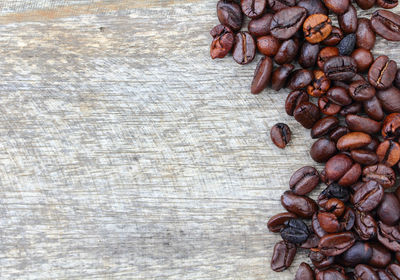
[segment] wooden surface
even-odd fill
[[[0,279],[292,279],[299,263],[306,257],[300,252],[289,270],[281,274],[270,271],[269,264],[273,245],[281,237],[267,232],[266,222],[270,216],[282,211],[279,201],[280,195],[287,187],[289,174],[302,166],[314,164],[307,153],[311,143],[308,131],[298,127],[294,120],[285,115],[283,106],[287,91],[265,91],[256,97],[249,93],[249,86],[256,63],[241,67],[229,59],[213,62],[209,57],[210,30],[217,22],[215,11],[216,0],[191,0],[49,1],[2,0],[0,17],[0,186]],[[278,121],[288,122],[293,132],[293,140],[286,150],[279,150],[270,143],[268,131]],[[400,62],[397,44],[379,40],[374,54],[385,53]]]

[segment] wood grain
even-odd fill
[[[1,1],[0,28],[0,92],[0,238],[0,279],[292,279],[299,263],[306,259],[303,252],[299,253],[293,266],[284,273],[272,273],[269,266],[273,244],[281,237],[267,232],[266,222],[270,216],[282,211],[279,201],[281,193],[286,189],[290,174],[303,165],[314,165],[308,154],[311,143],[308,131],[298,127],[294,120],[284,114],[283,104],[288,91],[283,90],[278,93],[268,90],[257,96],[249,94],[249,86],[255,65],[239,66],[229,58],[213,62],[209,57],[209,31],[217,22],[215,11],[216,0],[198,1],[132,1],[55,1],[43,0],[37,1]],[[293,132],[293,140],[285,150],[276,149],[269,140],[268,131],[278,120],[288,123]],[[398,45],[378,39],[375,54],[384,53],[399,61]]]

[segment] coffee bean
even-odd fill
[[[318,171],[314,168],[310,166],[304,166],[296,171],[291,177],[289,181],[289,184],[290,188],[295,194],[300,195],[304,195],[310,192],[318,186],[320,180]]]
[[[314,273],[310,266],[307,263],[303,262],[299,265],[299,267],[296,273],[294,280],[313,280],[314,278]]]
[[[313,160],[319,163],[322,163],[327,161],[333,156],[337,153],[336,144],[332,141],[324,138],[320,138],[313,144],[310,150],[310,155]]]
[[[241,0],[241,6],[243,13],[247,16],[251,18],[257,18],[261,16],[264,12],[266,8],[267,5],[267,1],[265,0]]]
[[[271,81],[271,88],[277,91],[278,91],[282,88],[283,88],[286,83],[286,81],[290,75],[291,71],[295,68],[292,64],[283,64],[283,65],[276,68],[272,74]],[[296,104],[291,111],[292,113],[291,112],[292,116],[294,108],[299,104]],[[308,96],[307,99],[301,100],[304,101],[308,101]]]
[[[292,7],[296,5],[296,1],[294,0],[268,0],[268,5],[272,11],[277,12],[283,9],[290,7]]]
[[[302,25],[306,17],[307,13],[306,9],[299,7],[289,7],[291,8],[286,8],[279,11],[273,16],[270,29],[271,34],[275,37],[279,39],[285,40],[291,38],[299,29]]]
[[[356,2],[360,8],[365,10],[369,9],[373,7],[375,3],[375,0],[356,0]]]
[[[279,40],[274,37],[270,35],[266,35],[266,36],[259,37],[257,40],[257,48],[260,53],[265,55],[268,56],[275,56],[279,49],[280,45],[281,44]]]
[[[292,91],[287,97],[285,104],[285,108],[286,112],[289,116],[293,116],[294,111],[296,107],[300,104],[304,102],[308,102],[309,101],[309,97],[308,94],[303,91],[299,90],[301,91],[296,90],[298,91]],[[274,79],[274,74],[273,77],[272,79]]]
[[[309,249],[317,247],[320,239],[316,234],[312,233],[310,233],[310,235],[306,241],[299,246],[304,249]]]
[[[330,87],[331,82],[325,75],[323,71],[319,70],[314,70],[313,73],[314,77],[314,81],[307,88],[307,93],[312,96],[315,97],[320,97],[325,94]]]
[[[217,15],[219,20],[221,24],[228,27],[234,31],[239,31],[241,28],[243,19],[243,15],[241,9],[241,7],[236,3],[232,1],[226,0],[220,0],[217,5]]]
[[[339,53],[340,55],[345,56],[350,56],[353,51],[355,47],[356,41],[356,36],[354,33],[346,35],[343,39],[342,39],[338,45]]]
[[[273,64],[272,59],[268,57],[263,57],[259,62],[254,73],[254,77],[251,86],[251,93],[256,94],[260,93],[260,92],[266,88],[270,80]]]
[[[313,80],[313,74],[310,70],[304,69],[300,69],[296,70],[292,73],[287,85],[288,88],[292,90],[298,90],[306,88]]]
[[[385,117],[383,124],[381,134],[386,139],[397,139],[400,135],[400,113],[393,113]]]
[[[363,264],[359,264],[355,267],[354,272],[354,279],[367,280],[380,280],[378,275],[373,269],[373,268],[367,265]]]
[[[353,161],[347,156],[343,154],[339,154],[334,156],[328,160],[325,167],[326,173],[328,179],[333,181],[337,181],[340,179],[349,171],[353,164]],[[340,140],[339,138],[338,145]]]
[[[315,14],[321,14],[328,15],[328,10],[320,0],[300,0],[297,4],[297,6],[305,8],[307,11],[307,16],[309,16]]]
[[[326,95],[328,99],[338,105],[343,106],[350,105],[352,102],[352,100],[348,93],[348,92],[345,88],[337,86],[333,86],[327,91]]]
[[[375,32],[377,34],[389,41],[400,41],[400,16],[392,12],[384,10],[378,10],[373,13],[371,18],[371,22],[372,28]]]
[[[351,247],[352,247],[355,242],[355,238],[353,233],[351,232],[342,232],[340,233],[334,233],[328,234],[321,238],[318,247],[320,250],[320,252],[326,256],[334,256],[339,255],[343,253]]]
[[[356,46],[359,48],[365,48],[363,49],[371,50],[374,46],[376,38],[375,32],[373,31],[370,20],[366,18],[359,18],[358,21],[358,26],[356,32]]]
[[[351,157],[354,161],[359,163],[363,165],[372,165],[377,163],[378,161],[378,157],[375,152],[370,151],[363,149],[357,149],[351,151]]]
[[[381,163],[391,167],[395,165],[400,159],[400,145],[392,140],[385,140],[385,141],[381,143],[378,147],[376,151],[380,163]]]
[[[216,25],[210,32],[210,33],[213,38],[210,49],[210,54],[212,59],[219,58],[223,58],[229,53],[232,48],[234,44],[234,34],[229,28],[222,25]]]
[[[345,204],[340,200],[336,198],[331,198],[325,203],[324,208],[325,210],[333,214],[337,217],[343,216],[342,215],[346,209]]]
[[[343,136],[350,132],[348,128],[344,126],[339,126],[331,132],[329,136],[332,141],[336,142]]]
[[[349,93],[352,99],[356,101],[366,101],[370,99],[374,96],[375,96],[376,91],[375,90],[368,82],[364,81],[356,81],[351,83],[349,89]]]
[[[318,99],[318,106],[321,112],[326,115],[336,115],[341,110],[341,106],[336,104],[329,100],[326,96],[323,96]]]
[[[267,13],[261,17],[256,19],[252,19],[249,23],[248,26],[248,30],[251,35],[255,37],[260,37],[271,34],[270,33],[270,25],[272,20],[273,14]]]
[[[271,269],[278,272],[287,269],[291,265],[296,254],[296,246],[293,244],[283,241],[281,241],[275,244],[274,248],[271,263]]]
[[[316,212],[318,207],[314,200],[310,198],[305,196],[301,196],[297,195],[292,192],[288,191],[286,191],[281,197],[281,203],[284,208],[288,211],[295,214],[300,217],[305,218],[311,218],[314,213]]]
[[[383,198],[377,210],[377,215],[380,220],[384,223],[388,225],[393,226],[397,224],[400,219],[400,203],[395,194],[391,193],[385,193]]]
[[[350,1],[348,0],[324,0],[324,3],[327,8],[334,13],[339,15],[344,13],[347,11],[350,4]]]
[[[304,36],[307,41],[313,44],[319,43],[320,42],[327,38],[330,34],[332,30],[332,23],[330,19],[327,15],[321,14],[314,14],[310,16],[304,21],[303,28]]]
[[[314,66],[317,60],[318,55],[319,51],[319,45],[317,44],[312,44],[308,42],[304,42],[300,51],[300,55],[298,59],[299,64],[304,68],[309,68]]]
[[[284,222],[284,226],[280,231],[280,232],[282,239],[288,242],[296,244],[300,244],[306,241],[309,237],[310,233],[306,224],[300,219],[290,219]]]
[[[302,102],[304,103],[300,103],[295,109],[294,112],[294,116],[297,121],[304,127],[308,129],[312,128],[312,127],[316,121],[320,118],[320,114],[319,109],[317,106],[312,103],[308,102]]]
[[[378,90],[376,94],[385,112],[389,113],[400,112],[400,90],[395,87],[389,87],[388,89],[382,90]]]
[[[362,48],[357,48],[359,49],[355,49],[351,55],[351,57],[355,59],[357,66],[358,71],[361,72],[366,72],[370,67],[374,60],[374,58],[372,54],[369,50]]]
[[[319,223],[321,227],[325,232],[329,233],[333,233],[341,231],[341,226],[337,218],[333,213],[325,212],[319,212],[317,215]]]
[[[387,248],[392,251],[396,251],[396,252],[400,251],[400,234],[399,230],[397,226],[391,226],[387,225],[380,221],[378,223],[378,228],[377,235],[379,242]]]
[[[340,112],[340,115],[345,116],[347,116],[349,114],[357,114],[361,113],[362,109],[362,104],[358,102],[355,102],[351,104],[343,107]]]
[[[322,43],[328,46],[334,46],[338,44],[343,38],[344,35],[343,34],[342,30],[337,27],[333,26],[332,25],[332,30],[331,32],[326,39],[323,40]]]
[[[378,133],[381,129],[381,123],[373,120],[369,118],[356,115],[352,114],[348,114],[345,119],[346,123],[351,131],[359,132],[363,132],[369,134],[373,134]]]
[[[348,189],[341,186],[335,183],[331,183],[327,188],[322,191],[318,197],[318,203],[321,207],[325,207],[325,204],[332,198],[336,198],[342,201],[342,202],[346,202],[348,201],[350,196],[349,191]]]
[[[340,15],[338,15],[338,22],[341,29],[344,33],[352,33],[356,32],[357,28],[357,12],[353,5],[351,4],[350,3],[348,10],[344,13]]]
[[[376,96],[375,96],[370,99],[366,101],[363,102],[363,107],[365,112],[370,118],[375,120],[377,121],[381,121],[384,117],[385,116],[380,102]]]
[[[273,142],[277,147],[282,149],[286,147],[286,145],[290,142],[291,138],[291,133],[290,129],[286,124],[282,123],[277,123],[271,128],[270,135],[271,139]]]
[[[349,80],[354,77],[355,74],[357,70],[357,66],[355,60],[352,58],[348,56],[337,56],[335,57],[329,58],[324,64],[323,69],[325,74],[329,79],[334,80]]]
[[[332,269],[325,269],[332,266],[335,260],[335,258],[331,256],[326,256],[322,254],[318,248],[312,248],[310,251],[309,257],[313,264],[318,270],[318,268],[323,269],[327,270],[320,271],[316,271],[317,274],[316,277],[317,280],[326,279],[331,279],[329,278],[322,278],[325,277],[331,277],[333,276],[329,274],[325,274],[321,275],[321,273],[327,273]],[[331,278],[334,279],[341,279],[339,278]]]
[[[376,268],[384,268],[390,263],[391,259],[391,255],[390,251],[379,243],[373,243],[369,244],[372,250],[372,255],[368,263],[370,265]]]
[[[386,189],[391,187],[395,184],[396,178],[395,174],[392,168],[382,164],[378,164],[376,165],[368,166],[363,169],[363,176],[362,180],[365,182],[370,181],[368,180],[373,180],[377,181],[380,185]]]
[[[252,62],[255,56],[256,49],[256,45],[252,36],[247,32],[240,32],[236,34],[235,39],[235,44],[233,50],[233,57],[236,62],[243,65]]]
[[[385,55],[380,55],[374,62],[371,66],[368,73],[368,79],[371,85],[379,89],[386,89],[390,87],[395,78],[396,73],[397,69],[397,65],[395,61],[391,60]]]
[[[380,6],[382,8],[387,9],[391,9],[397,6],[398,4],[398,0],[378,0],[376,1],[379,7]]]
[[[373,217],[369,214],[370,213],[364,212],[356,211],[354,229],[356,233],[357,233],[361,240],[369,240],[376,237],[377,231],[377,224]]]
[[[275,62],[280,65],[284,64],[289,63],[296,57],[299,47],[299,42],[296,38],[294,39],[290,39],[283,42],[274,58]]]
[[[339,256],[339,260],[344,264],[347,266],[353,267],[357,265],[358,264],[367,264],[370,260],[372,256],[373,252],[373,251],[372,247],[367,243],[358,241],[354,243],[354,245],[341,255]]]
[[[321,119],[316,122],[312,128],[311,132],[311,136],[313,139],[322,137],[323,136],[327,134],[339,125],[339,119],[333,116],[329,116]]]
[[[353,203],[355,208],[360,211],[364,212],[368,212],[374,209],[378,206],[382,199],[384,194],[384,191],[382,187],[375,181],[371,181],[364,183],[364,184],[357,192],[356,191],[353,197]]]
[[[269,231],[274,232],[280,232],[280,230],[284,227],[284,223],[289,220],[297,218],[298,217],[294,214],[289,212],[285,212],[274,215],[270,218],[267,224]]]
[[[337,148],[340,150],[348,150],[357,149],[369,144],[372,140],[371,136],[369,134],[361,132],[350,132],[339,139],[337,143]]]
[[[321,49],[318,55],[317,60],[317,64],[319,68],[323,69],[323,67],[325,63],[328,59],[339,55],[339,51],[338,48],[334,47],[326,47],[322,49]]]

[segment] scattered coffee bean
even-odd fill
[[[356,32],[357,28],[357,12],[354,6],[350,4],[348,10],[344,13],[340,15],[338,15],[338,19],[339,25],[342,31],[347,34]]]
[[[305,195],[312,191],[318,185],[320,180],[318,171],[314,168],[309,166],[305,166],[296,171],[291,177],[289,183],[290,188],[295,194],[300,195]]]
[[[261,16],[264,12],[266,8],[267,4],[267,1],[265,0],[241,0],[241,6],[243,13],[247,16],[251,18],[257,18]]]
[[[301,219],[290,219],[284,222],[284,226],[280,231],[280,232],[282,239],[288,242],[296,244],[300,244],[306,241],[308,238],[310,234],[308,227]]]
[[[255,56],[256,48],[255,42],[253,38],[250,33],[246,32],[240,32],[236,34],[235,39],[235,44],[233,50],[233,57],[236,62],[243,65],[252,62]]]
[[[352,57],[346,56],[335,56],[337,57],[332,57],[327,60],[324,64],[323,69],[325,74],[329,79],[334,80],[348,80],[352,79],[355,75],[357,70],[357,65],[355,61]]]
[[[223,58],[229,53],[232,48],[234,44],[234,34],[229,28],[222,25],[217,25],[212,29],[210,33],[213,38],[213,39],[210,50],[210,54],[212,59],[219,58]]]
[[[272,71],[273,65],[272,59],[268,57],[263,57],[259,62],[255,71],[253,80],[251,86],[251,91],[254,95],[259,93],[266,88],[269,83]]]
[[[356,46],[359,48],[363,48],[369,50],[370,50],[374,47],[376,38],[375,32],[373,31],[370,20],[366,18],[359,18],[358,21],[358,26],[356,32]]]
[[[320,112],[318,107],[314,104],[310,102],[303,102],[298,105],[295,109],[293,114],[294,114],[295,119],[304,127],[310,129],[314,124],[320,117]]]
[[[397,69],[397,64],[393,60],[389,60],[388,56],[382,55],[377,58],[371,66],[368,73],[368,79],[371,85],[372,85],[379,89],[386,89],[390,87],[395,78],[396,73]]]
[[[270,232],[280,232],[280,230],[284,227],[284,223],[289,220],[297,218],[298,217],[294,214],[289,212],[283,212],[285,213],[280,213],[275,215],[270,218],[267,225]]]
[[[282,123],[279,123],[274,125],[271,129],[270,133],[271,139],[273,142],[277,147],[282,149],[286,147],[286,145],[290,142],[291,138],[291,133],[290,129],[286,124]]]
[[[282,271],[288,268],[291,264],[296,254],[296,246],[293,244],[284,241],[280,241],[275,245],[271,262],[271,269],[275,271]]]
[[[378,10],[373,13],[371,20],[371,24],[372,28],[375,32],[377,34],[390,41],[400,41],[400,16],[390,11],[384,10]]]
[[[279,11],[273,16],[270,27],[270,32],[275,38],[285,40],[291,38],[299,29],[302,25],[305,19],[307,14],[307,10],[303,8],[299,7],[292,7],[284,9]]]

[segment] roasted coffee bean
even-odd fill
[[[375,32],[377,34],[386,39],[390,41],[400,41],[400,16],[390,11],[384,10],[378,10],[373,13],[371,18],[371,22],[372,28]]]
[[[398,0],[377,0],[377,4],[382,8],[387,9],[391,9],[397,6],[398,4]]]
[[[400,112],[400,90],[395,87],[389,87],[388,89],[382,90],[378,90],[376,94],[385,112],[390,113]]]
[[[323,71],[319,70],[315,70],[313,71],[314,77],[314,81],[307,88],[307,93],[312,96],[315,97],[320,97],[325,94],[330,87],[331,82],[325,75]]]
[[[378,182],[380,185],[386,189],[391,187],[395,184],[396,178],[395,173],[392,168],[389,167],[383,164],[378,164],[376,165],[368,166],[363,169],[363,181],[366,182],[370,180],[374,180]]]
[[[368,263],[370,265],[376,268],[384,268],[390,263],[391,259],[391,255],[390,251],[379,243],[373,243],[369,244],[372,250],[372,255]]]
[[[351,104],[343,107],[342,108],[339,115],[346,116],[349,114],[357,114],[361,113],[362,109],[362,104],[358,102],[355,102]]]
[[[351,104],[352,102],[352,100],[348,93],[348,92],[345,88],[337,86],[333,86],[327,91],[326,95],[329,100],[341,106],[346,106]]]
[[[356,33],[356,46],[359,48],[365,48],[363,49],[371,50],[374,46],[376,38],[375,32],[373,31],[370,20],[366,18],[359,18],[358,21],[358,25]]]
[[[316,275],[316,280],[346,280],[348,279],[344,273],[337,271],[333,269],[327,269],[325,270],[319,271]]]
[[[312,217],[311,226],[314,233],[320,238],[321,238],[327,234],[328,233],[324,230],[322,228],[319,222],[317,213],[315,213]],[[317,245],[318,247],[318,244]]]
[[[271,76],[273,65],[272,59],[268,57],[263,57],[259,62],[256,68],[251,86],[251,93],[256,94],[260,93],[260,92],[266,88],[269,83]]]
[[[296,38],[294,39],[290,39],[283,42],[274,58],[275,62],[280,65],[292,62],[295,57],[296,57],[299,47],[299,42]]]
[[[320,269],[324,269],[329,267],[332,266],[335,260],[336,259],[332,256],[326,256],[322,254],[318,248],[311,248],[309,255],[309,257],[315,267]],[[318,278],[318,275],[316,279],[324,279],[322,278]],[[317,272],[317,271],[315,272],[320,273],[319,271]],[[323,270],[326,271],[328,270]]]
[[[267,224],[269,231],[274,232],[280,232],[280,230],[284,227],[284,223],[289,220],[297,218],[298,217],[294,214],[289,212],[285,212],[274,215],[270,218]]]
[[[380,163],[381,163],[391,167],[395,165],[400,159],[400,146],[398,143],[388,139],[381,143],[378,147],[376,151]]]
[[[333,233],[341,231],[341,226],[337,218],[333,213],[325,212],[319,212],[317,215],[319,223],[321,227],[325,232],[329,233]]]
[[[378,133],[381,129],[381,123],[366,117],[364,117],[352,114],[347,114],[345,119],[346,123],[351,131],[359,132],[363,132],[369,134],[373,134]]]
[[[368,82],[364,81],[356,81],[351,83],[349,89],[349,93],[352,99],[356,101],[366,101],[370,99],[374,96],[376,92],[374,88]]]
[[[313,167],[309,166],[304,166],[296,171],[291,177],[289,181],[289,184],[290,188],[295,194],[300,195],[304,195],[310,192],[318,186],[320,180],[318,171]]]
[[[318,105],[321,112],[326,115],[335,115],[340,112],[341,108],[341,106],[336,104],[329,100],[326,96],[323,96],[318,99]]]
[[[345,210],[345,206],[344,203],[340,200],[336,198],[331,198],[325,203],[324,208],[325,210],[329,212],[334,214],[337,217],[341,217]]]
[[[281,66],[280,66],[274,70],[272,74],[271,81],[271,88],[277,91],[278,91],[282,88],[283,88],[286,83],[286,81],[290,75],[291,71],[295,68],[292,64],[285,64]],[[302,100],[304,101],[308,101],[308,97],[307,100]]]
[[[299,265],[299,267],[296,273],[294,280],[314,280],[314,273],[312,269],[307,263],[303,262]]]
[[[252,62],[255,56],[256,49],[256,45],[253,38],[250,33],[246,32],[240,32],[236,34],[235,39],[235,44],[233,50],[233,59],[238,63],[244,65],[249,63]]]
[[[400,234],[399,230],[397,226],[390,226],[385,224],[381,221],[378,222],[378,227],[377,236],[380,243],[390,250],[393,251],[399,252],[400,250]]]
[[[226,0],[220,0],[217,5],[217,15],[219,20],[221,24],[228,27],[234,31],[239,31],[241,28],[243,19],[243,15],[241,9],[241,7],[236,3],[232,1]]]
[[[296,5],[296,1],[294,0],[268,0],[268,5],[272,11],[277,12],[281,10],[286,8],[295,6]]]
[[[367,149],[357,149],[351,151],[351,157],[354,161],[359,163],[363,165],[372,165],[377,163],[378,161],[378,157],[375,152],[366,150]]]
[[[397,70],[394,82],[394,86],[398,88],[400,88],[400,68],[398,69]]]
[[[308,42],[304,42],[300,51],[300,54],[298,60],[299,64],[304,68],[309,68],[314,66],[317,60],[318,55],[319,51],[320,48],[318,44],[312,44]]]
[[[381,134],[386,139],[397,139],[400,135],[400,113],[393,113],[385,117],[383,124]]]
[[[396,73],[397,69],[397,65],[395,61],[391,60],[385,55],[380,55],[374,62],[371,66],[368,73],[368,79],[371,85],[379,89],[386,89],[390,87],[395,78]]]
[[[274,246],[273,255],[271,261],[271,269],[278,272],[287,269],[291,265],[296,254],[296,246],[293,244],[284,241],[280,241]]]
[[[336,144],[331,140],[326,139],[324,138],[320,138],[313,144],[310,150],[310,155],[313,160],[319,163],[322,163],[327,161],[333,156],[337,153]]]
[[[369,240],[375,237],[376,237],[377,231],[377,224],[373,217],[368,213],[364,212],[356,211],[354,229],[356,233],[357,233],[361,240]]]
[[[215,26],[210,32],[210,33],[213,38],[210,49],[210,55],[212,59],[219,58],[223,58],[229,53],[232,48],[234,44],[234,35],[232,31],[227,27],[224,26],[220,24],[220,25]]]
[[[385,116],[383,110],[382,106],[381,106],[380,102],[376,96],[375,96],[370,99],[364,102],[363,103],[363,107],[366,114],[371,118],[377,121],[381,121],[384,117]]]
[[[355,242],[355,238],[353,233],[351,232],[343,232],[339,233],[334,233],[328,234],[321,238],[318,247],[319,248],[321,253],[327,256],[334,256],[339,255],[343,253],[349,249],[351,247],[352,247]]]
[[[350,132],[348,128],[344,126],[339,126],[331,132],[329,136],[332,141],[337,142],[339,138],[345,135]]]
[[[285,110],[288,115],[293,116],[294,111],[296,107],[300,104],[304,102],[308,102],[309,101],[309,97],[307,93],[303,91],[293,91],[287,96],[285,104]]]
[[[313,44],[319,43],[320,42],[327,38],[330,34],[332,30],[332,23],[330,19],[327,15],[321,14],[314,14],[310,16],[304,21],[303,28],[304,36],[307,41]]]
[[[282,239],[288,242],[296,244],[300,244],[306,241],[309,237],[310,233],[306,224],[300,219],[292,219],[285,221],[284,226],[280,231],[280,232]]]
[[[307,16],[309,16],[315,14],[321,14],[328,15],[328,10],[320,0],[300,0],[297,4],[297,6],[305,8],[307,11]]]
[[[327,187],[327,188],[322,191],[318,197],[318,203],[321,207],[325,207],[324,205],[326,204],[328,200],[332,198],[336,198],[344,202],[348,202],[350,195],[348,189],[339,185],[335,183],[331,184]]]
[[[373,268],[367,265],[363,264],[359,264],[355,267],[354,272],[355,279],[366,280],[380,280],[378,275],[374,270]]]
[[[270,25],[272,20],[273,14],[267,13],[261,17],[256,19],[252,19],[249,23],[248,26],[248,30],[251,35],[255,37],[260,37],[271,34],[270,33]]]
[[[339,125],[339,119],[333,116],[329,116],[321,119],[316,122],[312,128],[311,132],[311,136],[313,139],[322,137],[323,136],[327,134]]]
[[[331,58],[339,55],[339,51],[338,48],[334,47],[330,46],[332,47],[328,47],[322,48],[318,54],[317,60],[317,64],[319,68],[323,69],[323,67],[326,61]]]
[[[290,191],[286,191],[281,197],[281,203],[284,208],[288,211],[293,213],[303,218],[311,218],[314,213],[316,212],[318,207],[316,203],[312,199],[305,196],[299,196]]]
[[[287,87],[292,90],[297,90],[306,88],[313,80],[314,77],[312,72],[310,70],[304,69],[299,69],[294,71],[291,75],[290,79],[289,79]]]
[[[277,147],[282,149],[286,147],[286,145],[290,142],[291,138],[291,133],[290,129],[286,124],[282,123],[277,123],[271,128],[270,135],[272,141]]]
[[[372,63],[373,63],[374,59],[373,55],[372,54],[369,50],[362,48],[357,48],[359,49],[355,49],[351,55],[351,57],[355,59],[357,66],[358,71],[360,72],[364,72],[368,71],[369,68]]]
[[[400,219],[400,203],[398,199],[395,194],[391,193],[385,193],[380,205],[379,206],[377,210],[377,215],[382,222],[388,225],[392,226],[396,224]]]
[[[300,245],[301,248],[305,249],[309,249],[317,247],[320,239],[316,234],[312,233],[311,232],[309,237],[305,242]]]
[[[270,31],[273,36],[279,39],[286,40],[292,37],[299,29],[302,25],[305,19],[307,14],[307,10],[303,8],[299,7],[289,7],[291,8],[286,8],[279,11],[274,15],[271,22]]]
[[[344,13],[340,15],[338,15],[338,22],[341,29],[344,33],[352,33],[356,32],[357,28],[357,12],[355,8],[352,4],[350,4],[348,10]]]
[[[355,47],[356,41],[356,35],[353,33],[345,36],[344,37],[340,42],[338,45],[339,53],[340,55],[345,56],[350,56],[353,51]]]
[[[327,38],[322,41],[322,43],[328,46],[334,46],[338,44],[343,38],[344,36],[342,31],[338,27],[332,26],[332,30],[330,34]]]
[[[354,243],[354,245],[341,255],[338,258],[342,264],[346,265],[347,266],[353,267],[359,264],[368,264],[371,258],[373,253],[373,249],[372,248],[368,243],[358,241]]]
[[[271,35],[268,35],[260,37],[257,40],[257,48],[260,53],[270,57],[275,56],[279,49],[281,43],[280,42],[280,41]]]
[[[369,144],[372,140],[371,136],[369,134],[361,132],[350,132],[339,139],[337,143],[337,148],[340,150],[348,150],[357,149]]]
[[[251,18],[257,18],[261,16],[264,12],[267,6],[267,1],[265,0],[241,0],[241,6],[243,13],[247,16]]]
[[[354,77],[355,74],[357,70],[357,66],[355,60],[352,58],[348,56],[337,56],[335,57],[329,58],[324,64],[323,69],[325,74],[329,79],[334,80],[349,80]]]
[[[333,181],[337,181],[345,175],[348,170],[352,167],[353,163],[353,161],[347,156],[343,154],[339,154],[334,156],[328,160],[325,167],[326,173],[326,175],[328,179]],[[344,137],[346,137],[344,135],[341,139]],[[340,140],[340,139],[339,139],[338,144]]]
[[[347,11],[350,4],[350,1],[348,0],[324,0],[324,3],[327,8],[334,13],[339,15],[344,13]]]
[[[317,106],[310,102],[304,102],[300,104],[295,108],[294,112],[294,116],[297,121],[304,127],[308,129],[312,128],[312,127],[316,121],[320,118],[320,114],[319,109]]]
[[[355,208],[360,211],[364,212],[368,212],[374,209],[378,206],[382,199],[384,194],[384,189],[377,182],[372,180],[373,181],[366,182],[360,189],[356,191],[353,197],[353,203]]]
[[[375,3],[375,0],[356,0],[356,2],[360,8],[365,10],[369,9],[373,7]]]

